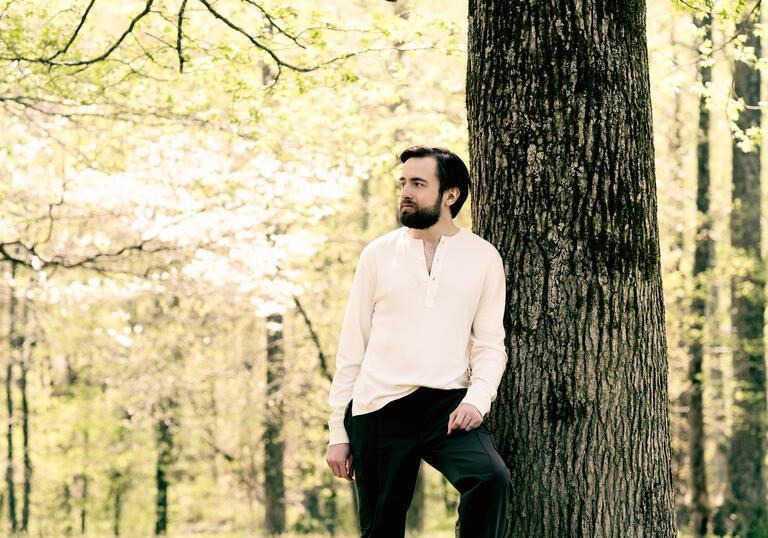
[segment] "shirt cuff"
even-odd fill
[[[349,443],[349,439],[345,429],[343,426],[342,428],[330,429],[330,435],[329,446],[336,444]]]
[[[491,398],[476,391],[472,391],[471,387],[461,402],[462,403],[467,403],[472,405],[477,408],[482,416],[486,415],[490,408]]]

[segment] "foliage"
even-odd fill
[[[312,1],[170,0],[119,2],[5,0],[0,7],[0,229],[2,356],[12,367],[13,436],[16,496],[22,495],[20,366],[28,359],[32,474],[30,532],[54,536],[78,532],[83,518],[87,533],[110,534],[117,520],[123,535],[147,535],[154,527],[158,422],[170,424],[173,440],[169,503],[171,534],[255,535],[263,521],[263,410],[266,404],[266,317],[282,312],[286,371],[279,394],[287,404],[285,423],[288,528],[294,533],[355,533],[350,488],[330,477],[323,462],[328,381],[347,292],[359,252],[369,240],[395,227],[397,153],[411,143],[436,142],[466,155],[464,95],[466,12],[461,3],[363,0],[321,4]],[[685,475],[685,380],[694,283],[690,276],[696,223],[709,217],[716,249],[715,267],[702,277],[709,295],[704,382],[708,463],[713,471],[713,499],[723,498],[723,448],[731,415],[730,339],[729,335],[730,279],[746,272],[764,272],[764,267],[728,247],[729,183],[731,136],[747,151],[759,151],[760,130],[739,131],[735,118],[748,104],[732,97],[729,63],[738,56],[761,70],[766,61],[748,48],[742,22],[755,3],[735,0],[649,1],[648,31],[654,100],[657,171],[673,417],[673,447],[682,483]],[[695,214],[696,106],[705,94],[713,119],[711,215]],[[450,534],[455,499],[437,474],[427,473],[427,535]],[[704,41],[693,20],[712,11],[715,37]],[[698,61],[714,67],[713,81],[705,86],[695,79]],[[11,293],[22,302],[13,317],[17,334],[9,334]],[[6,487],[1,522],[9,530]],[[18,347],[18,334],[34,346]],[[466,210],[459,224],[470,227]]]
[[[349,490],[331,480],[324,468],[327,375],[330,362],[355,260],[365,241],[395,225],[392,202],[397,151],[413,142],[431,139],[464,151],[462,21],[437,1],[413,8],[364,1],[319,7],[312,2],[79,2],[11,0],[3,4],[0,20],[0,113],[5,117],[0,156],[0,259],[4,260],[3,322],[11,323],[7,297],[13,292],[32,314],[23,324],[14,313],[17,331],[35,344],[30,357],[32,500],[30,531],[49,536],[85,532],[145,535],[153,527],[158,424],[169,424],[172,441],[169,508],[172,533],[252,533],[261,528],[263,491],[262,417],[265,401],[266,316],[283,312],[284,347],[290,362],[279,396],[289,403],[285,424],[288,526],[304,532],[354,528]],[[20,461],[19,389],[13,388],[15,465]],[[3,342],[17,379],[22,356],[10,339]],[[22,473],[16,470],[16,496],[21,497]]]

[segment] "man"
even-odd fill
[[[354,279],[338,347],[337,368],[328,398],[332,409],[327,462],[335,476],[357,481],[362,536],[392,538],[404,535],[406,513],[411,501],[421,459],[438,469],[460,491],[459,524],[462,537],[503,537],[509,496],[509,474],[482,419],[496,393],[506,362],[503,322],[506,285],[501,257],[490,243],[452,223],[469,194],[469,179],[466,166],[455,154],[440,148],[417,146],[403,152],[399,219],[404,226],[373,241],[363,250]]]

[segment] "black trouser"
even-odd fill
[[[449,416],[466,394],[466,389],[443,390],[421,387],[414,392],[390,403],[374,412],[352,417],[350,403],[346,412],[344,422],[350,441],[359,500],[361,531],[363,537],[389,538],[404,537],[406,514],[412,499],[420,463],[423,459],[442,473],[461,494],[459,509],[460,535],[473,538],[503,537],[509,499],[509,472],[497,451],[492,435],[484,425],[470,431],[456,431],[446,435]]]

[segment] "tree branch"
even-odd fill
[[[186,7],[187,0],[183,0],[178,14],[177,31],[177,40],[176,47],[179,60],[179,72],[182,73],[183,71],[184,59],[182,49],[182,29],[184,12]]]
[[[289,33],[277,24],[268,12],[260,5],[253,0],[241,0],[247,3],[254,6],[260,10],[270,24],[280,33],[287,37],[294,43],[298,46],[304,49],[307,47],[298,41],[298,36],[295,36]]]
[[[68,50],[77,37],[80,31],[84,25],[91,9],[95,3],[96,0],[91,0],[91,1],[85,10],[75,30],[69,40],[66,44],[63,49],[61,49],[48,58],[48,62],[53,60],[60,55],[65,54]]]
[[[207,436],[202,436],[203,438],[215,452],[222,456],[228,463],[233,464],[237,462],[237,458],[228,452],[217,445],[211,438],[211,434],[209,431]]]
[[[693,11],[698,11],[706,13],[711,15],[711,6],[708,6],[708,9],[704,9],[700,7],[691,4],[685,0],[676,0],[678,3],[683,5],[687,7]]]
[[[82,60],[63,61],[55,59],[68,52],[73,42],[77,39],[96,0],[91,0],[72,35],[62,49],[48,57],[0,56],[3,61],[36,63],[56,67],[79,67],[83,70],[92,64],[109,59],[110,55],[116,50],[133,31],[137,23],[151,11],[154,0],[146,0],[144,9],[131,20],[127,28],[107,50],[98,56]],[[198,0],[208,12],[231,29],[245,37],[251,44],[268,55],[277,65],[277,73],[268,87],[272,87],[277,83],[283,68],[302,73],[312,72],[330,64],[372,51],[395,50],[403,51],[428,49],[433,47],[423,47],[407,49],[396,47],[386,47],[368,48],[342,54],[333,58],[308,66],[296,65],[281,58],[277,53],[258,38],[217,11],[208,0]],[[183,55],[183,22],[188,0],[182,0],[176,21],[177,27],[177,36],[175,46],[169,43],[165,45],[175,49],[179,60],[179,71],[183,73],[183,67],[186,62]],[[301,48],[306,49],[299,39],[306,29],[298,34],[292,34],[278,24],[272,16],[255,0],[241,0],[257,8],[264,16],[271,26]],[[51,112],[34,107],[28,102],[23,102],[17,99],[0,98],[0,100],[15,100],[20,104],[46,114]],[[142,48],[144,54],[153,61],[151,54]],[[324,28],[333,31],[352,31],[333,28]]]
[[[275,79],[279,78],[280,68],[285,67],[300,72],[308,72],[317,68],[309,68],[296,66],[285,61],[278,57],[276,53],[260,42],[254,37],[246,31],[233,23],[228,19],[216,11],[207,0],[199,0],[214,17],[245,37],[255,46],[268,54],[278,66],[278,74]]]
[[[311,337],[316,347],[320,364],[321,374],[331,383],[333,379],[328,369],[327,361],[324,353],[323,353],[319,338],[313,327],[312,323],[297,297],[294,297],[294,303],[303,318],[308,329]]]
[[[752,8],[737,27],[733,35],[711,50],[707,56],[708,57],[712,57],[716,52],[720,52],[729,44],[745,32],[754,14],[760,5],[760,0],[756,0],[756,2]],[[679,67],[684,67],[696,64],[701,61],[703,55],[699,53],[696,59],[688,62],[679,62],[673,59],[672,62]],[[711,18],[714,18],[711,13],[709,11]]]
[[[126,108],[119,104],[109,102],[102,105],[108,111],[100,112],[86,112],[77,110],[88,105],[80,103],[67,104],[47,99],[19,96],[4,97],[0,95],[0,103],[8,102],[33,111],[45,116],[63,118],[76,123],[81,119],[94,118],[108,118],[112,120],[149,127],[161,127],[170,124],[187,125],[205,129],[209,129],[234,135],[246,140],[258,140],[257,136],[249,134],[241,129],[237,129],[230,125],[197,117],[192,114],[185,114],[162,110],[142,110]],[[152,123],[151,119],[158,120]]]
[[[46,237],[42,242],[48,242],[51,238],[53,233],[54,223],[54,208],[63,205],[64,201],[64,196],[68,182],[66,180],[62,180],[62,186],[61,193],[58,200],[54,203],[48,204],[48,211],[47,215],[48,223],[48,228],[47,232]]]
[[[59,267],[67,269],[78,267],[95,269],[98,261],[120,257],[131,251],[139,251],[150,254],[175,250],[173,246],[161,246],[153,248],[147,248],[147,244],[154,238],[150,238],[133,245],[126,245],[114,252],[101,252],[73,261],[67,261],[62,258],[48,257],[41,255],[36,246],[19,240],[0,243],[0,258],[29,267],[33,267],[32,257],[40,260],[40,268]],[[23,247],[27,254],[26,258],[19,253],[11,254],[7,248],[13,246]]]
[[[15,57],[0,56],[0,60],[9,61],[23,61],[53,66],[65,66],[69,67],[76,66],[84,66],[96,63],[109,57],[120,45],[124,40],[133,30],[138,21],[149,13],[154,0],[147,0],[144,10],[132,19],[127,29],[109,49],[99,56],[90,59],[66,62],[58,62],[53,60],[59,53],[49,58],[40,57],[36,58],[30,58],[21,56]],[[84,23],[87,12],[80,21]],[[61,52],[63,53],[69,46],[69,43]],[[79,32],[80,25],[76,32]]]

